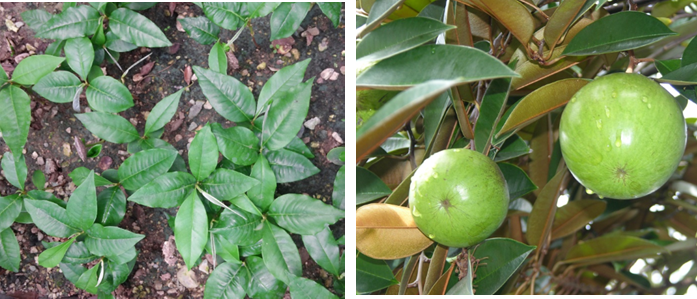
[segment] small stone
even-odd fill
[[[344,75],[345,75],[345,66],[341,66],[340,69],[341,74]]]
[[[185,32],[185,30],[179,20],[184,18],[184,16],[183,15],[179,15],[177,16],[176,25],[176,29],[181,32]]]
[[[47,159],[44,171],[44,173],[48,175],[53,173],[56,172],[57,168],[57,166],[53,159]]]
[[[334,72],[330,77],[329,80],[332,81],[336,81],[338,79],[339,75],[339,73],[338,72]]]
[[[188,128],[188,131],[192,131],[196,129],[198,125],[195,122],[191,122],[191,123]]]
[[[183,137],[181,136],[183,135],[178,134],[174,136],[176,137],[174,138],[176,142],[180,141]]]
[[[38,241],[39,241],[43,240],[44,236],[43,233],[39,232],[38,231],[37,236]]]
[[[198,270],[204,273],[209,273],[209,267],[208,262],[207,260],[203,260],[201,264],[198,266]]]
[[[298,50],[294,48],[291,51],[291,53],[294,59],[297,60],[300,58],[300,54],[299,50]]]
[[[69,126],[67,129],[66,127],[66,131],[69,135],[71,133],[71,129]]]
[[[344,142],[343,140],[337,132],[333,132],[332,135],[332,136],[335,140],[341,144],[345,143]]]
[[[319,142],[311,142],[311,147],[314,148],[319,148],[320,145]]]
[[[135,118],[130,118],[129,121],[134,127],[137,126],[138,122],[139,121]]]
[[[165,273],[160,276],[160,279],[163,281],[167,281],[171,279],[171,274],[169,273]]]
[[[257,70],[262,70],[266,68],[266,62],[263,62],[257,66]]]
[[[118,155],[125,156],[129,154],[127,151],[120,150],[116,153],[118,153]]]
[[[323,80],[328,80],[335,72],[336,71],[332,68],[326,68],[328,69],[324,69],[320,74],[320,78],[325,79]]]
[[[177,276],[177,280],[185,287],[191,289],[197,288],[199,286],[199,282],[197,280],[196,275],[194,271],[188,271],[186,267],[187,266],[184,266],[178,271]]]
[[[315,128],[321,121],[318,116],[313,118],[308,120],[304,122],[304,126],[309,129],[312,130],[316,129]]]
[[[155,290],[159,290],[158,291],[162,289],[163,286],[161,282],[157,281],[159,282],[155,282],[154,285]]]
[[[63,143],[62,147],[63,153],[64,156],[69,157],[72,155],[72,151],[70,146],[71,145],[67,143]]]
[[[32,51],[36,51],[36,48],[32,45],[28,43],[26,45],[26,49],[31,52]]]
[[[30,272],[33,272],[37,270],[37,268],[35,266],[31,265],[28,267]]]
[[[194,104],[190,109],[189,113],[188,118],[191,119],[195,118],[201,111],[203,107],[204,103],[203,101],[199,100],[194,103]]]
[[[244,76],[248,76],[249,74],[248,70],[244,69],[241,71],[241,75]]]
[[[318,78],[317,81],[318,84],[322,84],[326,81],[324,79],[320,78]]]
[[[14,59],[17,64],[18,64],[24,59],[30,56],[30,54],[28,53],[24,53],[16,55]]]
[[[319,44],[318,49],[321,52],[325,51],[328,47],[328,40],[325,36],[325,38],[323,38],[321,43]]]
[[[204,109],[209,110],[213,108],[209,101],[206,101],[203,107]]]
[[[44,143],[43,146],[47,148],[49,146],[48,143]],[[1,134],[0,136],[1,138]]]
[[[104,156],[100,158],[100,160],[98,166],[100,169],[105,170],[109,169],[109,168],[113,162],[113,160],[111,157],[107,156]]]
[[[39,165],[44,165],[45,161],[44,163],[44,158],[42,157],[38,157],[36,160],[36,164]]]
[[[32,246],[30,249],[30,253],[37,253],[39,252],[36,246]]]
[[[31,155],[32,159],[37,159],[38,155],[38,153],[34,151]]]
[[[5,20],[6,25],[7,29],[14,32],[18,32],[19,28],[19,26],[15,26],[17,25],[9,18]]]

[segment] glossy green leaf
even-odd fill
[[[337,209],[345,210],[345,166],[342,166],[337,173],[334,182],[333,186],[332,203]]]
[[[568,181],[568,171],[564,169],[557,173],[541,190],[537,197],[532,210],[528,218],[528,228],[526,233],[526,237],[528,244],[540,246],[545,243],[545,239],[551,232],[555,214],[557,210],[557,202],[558,198]]]
[[[665,75],[680,68],[682,60],[678,59],[671,59],[667,60],[658,60],[654,61],[655,65],[659,72],[663,75]]]
[[[344,217],[344,211],[338,209],[319,200],[306,195],[296,194],[285,194],[275,199],[269,208],[267,215],[275,220],[277,224],[292,233],[304,235],[312,235],[321,231],[325,225],[330,225],[335,223]]]
[[[513,200],[523,196],[537,189],[537,187],[530,179],[524,170],[515,165],[507,163],[498,163],[499,168],[503,174],[507,184],[509,193],[509,198]]]
[[[180,99],[184,90],[183,88],[178,91],[164,98],[156,104],[151,111],[146,121],[144,135],[147,135],[164,127],[171,119],[175,114],[179,104]]]
[[[358,88],[396,89],[400,90],[432,80],[453,80],[457,84],[488,79],[507,77],[520,77],[499,60],[480,50],[468,47],[449,45],[424,45],[381,61],[359,75],[355,80]],[[477,61],[476,65],[470,61]]]
[[[114,186],[103,190],[97,195],[98,209],[96,222],[106,226],[117,226],[122,220],[125,215],[126,209],[126,197],[119,187]]]
[[[693,38],[692,40],[685,49],[682,55],[681,65],[683,66],[687,66],[691,64],[697,63],[697,39]]]
[[[89,112],[91,113],[75,114],[75,117],[78,118],[89,131],[100,138],[113,143],[127,143],[135,140],[140,137],[134,126],[126,119],[120,116],[103,112]]]
[[[63,62],[65,58],[48,55],[33,55],[22,60],[13,71],[11,81],[23,85],[31,85],[35,84],[43,77],[49,74]]]
[[[24,190],[25,184],[27,177],[27,169],[25,159],[23,154],[19,154],[15,156],[12,152],[6,152],[2,158],[1,165],[4,172],[5,179],[13,185],[21,190]]]
[[[20,250],[18,242],[13,230],[11,228],[7,228],[0,231],[0,267],[15,272],[19,272],[20,268],[19,267],[21,261]]]
[[[155,148],[166,149],[176,151],[176,149],[170,144],[163,140],[153,136],[152,135],[156,135],[156,133],[151,133],[151,138],[143,139],[137,139],[136,141],[129,143],[127,148],[128,152],[134,154],[141,151]],[[184,163],[183,158],[181,158],[182,165]],[[180,156],[177,156],[177,159],[180,159]],[[161,129],[157,131],[162,132]],[[186,168],[185,164],[184,167]]]
[[[369,170],[356,166],[356,204],[359,205],[390,195],[392,191],[379,177]]]
[[[66,210],[55,203],[44,200],[36,200],[25,198],[24,201],[24,206],[27,211],[38,228],[45,232],[46,234],[57,237],[66,238],[79,231],[78,228],[71,227],[69,223],[71,223]]]
[[[66,9],[61,13],[48,20],[39,30],[36,34],[36,37],[50,39],[63,40],[73,38],[81,37],[93,34],[96,30],[99,23],[100,16],[99,12],[90,6],[83,5],[76,7],[71,7]]]
[[[356,291],[361,294],[368,294],[388,287],[400,283],[396,279],[391,269],[384,260],[376,260],[362,254],[356,254]]]
[[[91,69],[88,75],[88,77],[87,81],[89,82],[99,77],[104,76],[104,74],[99,66],[93,64]],[[104,51],[103,49],[102,52]]]
[[[274,101],[278,101],[287,92],[291,89],[302,83],[303,78],[311,59],[307,59],[285,67],[280,70],[270,77],[268,81],[263,86],[258,98],[256,108],[256,115],[258,115],[264,111],[265,111],[267,105]]]
[[[291,36],[298,28],[308,12],[311,6],[310,3],[304,2],[283,2],[274,11],[269,22],[271,34],[269,38],[271,40],[275,40]]]
[[[340,22],[341,17],[341,13],[342,3],[340,2],[317,2],[317,4],[325,15],[330,19],[335,27],[338,27]]]
[[[59,199],[56,197],[51,193],[43,191],[36,190],[32,190],[28,192],[24,198],[28,198],[38,200],[43,200],[52,202],[63,208],[67,207],[67,203],[61,199]]]
[[[280,95],[278,99],[272,102],[267,114],[263,123],[261,138],[264,146],[271,151],[279,150],[286,146],[295,137],[302,127],[309,108],[313,80],[308,80],[307,82],[299,84],[295,87],[291,87],[288,91]]]
[[[435,39],[438,35],[455,27],[430,18],[416,17],[396,20],[379,27],[365,36],[356,47],[356,57],[359,64],[385,59],[407,51]]]
[[[554,82],[537,89],[524,98],[515,106],[503,125],[496,135],[498,137],[508,132],[515,132],[530,124],[550,112],[565,105],[569,100],[573,100],[573,95],[581,88],[590,82],[588,80],[571,78],[573,79],[565,79]]]
[[[38,264],[46,268],[52,268],[58,265],[62,260],[69,248],[75,240],[75,238],[72,238],[65,242],[64,242],[57,246],[44,250],[38,257]]]
[[[626,236],[614,234],[600,237],[578,244],[571,248],[568,253],[565,260],[561,262],[567,264],[572,263],[586,265],[603,263],[613,261],[621,261],[649,257],[655,257],[659,253],[667,251],[664,248],[650,241],[630,236]]]
[[[110,50],[117,52],[128,52],[137,48],[138,46],[135,45],[122,39],[111,31],[106,33],[106,47]]]
[[[512,135],[512,137],[507,139],[504,143],[500,145],[500,150],[497,152],[495,152],[495,162],[503,161],[518,157],[530,153],[530,147],[517,135]],[[491,157],[491,151],[490,154]]]
[[[337,299],[339,298],[321,285],[314,281],[303,277],[291,276],[289,285],[291,297],[295,299],[300,298],[311,299],[318,298]]]
[[[236,126],[225,129],[217,123],[211,125],[212,132],[215,136],[218,147],[223,156],[237,165],[246,166],[254,164],[257,160],[259,155],[259,140],[255,134],[250,130],[241,126]]]
[[[478,152],[483,153],[489,150],[496,125],[498,122],[504,110],[510,87],[510,79],[506,78],[492,80],[488,88],[485,93],[480,106],[480,113],[474,128],[474,132],[475,148]]]
[[[44,190],[44,186],[46,182],[46,180],[45,176],[41,170],[39,169],[38,169],[33,172],[32,177],[32,182],[34,185],[38,190]]]
[[[157,2],[122,2],[118,4],[121,7],[126,7],[130,9],[138,11],[143,10],[149,9],[157,4]]]
[[[98,144],[91,146],[87,151],[86,156],[89,158],[96,158],[101,153],[103,146],[102,144]]]
[[[562,55],[575,56],[579,56],[593,54],[593,55],[616,52],[634,49],[654,43],[665,37],[676,34],[660,21],[654,17],[642,12],[634,11],[624,11],[607,16],[592,23],[579,32],[571,41],[565,49]],[[626,26],[626,24],[634,24],[634,26]]]
[[[30,122],[31,122],[30,99],[26,92],[14,84],[0,89],[0,107],[4,107],[0,111],[0,132],[2,132],[2,137],[4,141],[13,153],[21,153],[23,147],[27,140]]]
[[[204,292],[204,299],[235,298],[244,299],[250,278],[249,273],[243,264],[239,263],[228,263],[230,262],[221,264],[212,272],[208,278]]]
[[[0,86],[5,85],[9,80],[9,78],[7,74],[4,69],[3,67],[1,70],[0,68]]]
[[[302,266],[298,250],[290,235],[284,230],[266,221],[263,230],[262,255],[264,258],[264,263],[273,276],[287,284],[289,283],[292,276],[302,276]]]
[[[479,259],[486,258],[486,264],[479,263],[473,283],[476,287],[476,291],[478,295],[493,295],[499,289],[524,262],[526,258],[535,248],[535,246],[529,246],[511,239],[499,238],[493,238],[486,240],[480,244],[474,252],[474,256]]]
[[[400,7],[405,0],[382,0],[384,1],[371,2],[369,11],[364,7],[365,10],[369,12],[368,18],[365,21],[365,26],[358,34],[359,37],[361,37],[379,26],[382,22],[385,19]]]
[[[569,1],[563,1],[561,3],[550,17],[545,26],[544,33],[544,39],[548,48],[550,48],[557,44],[563,35],[576,19],[576,17],[582,10],[586,2],[585,0],[573,0]]]
[[[204,2],[202,8],[207,18],[209,19],[219,26],[229,30],[237,30],[237,28],[243,26],[245,22],[245,18],[243,15],[244,7],[245,3],[237,2]]]
[[[223,74],[227,74],[227,65],[228,67],[227,57],[225,53],[225,45],[220,42],[216,42],[211,49],[208,58],[208,63],[210,70]]]
[[[12,225],[17,217],[21,212],[23,208],[23,202],[21,198],[17,195],[9,195],[6,197],[0,197],[0,231],[4,230]]]
[[[50,19],[54,16],[43,9],[35,9],[33,10],[27,10],[21,13],[22,20],[33,30],[36,32],[40,31],[41,27]]]
[[[200,131],[198,131],[189,148],[188,157],[191,172],[197,180],[201,181],[207,178],[212,173],[216,166],[218,161],[218,147],[216,139],[211,130],[210,126],[208,125],[203,127]]]
[[[64,49],[67,62],[71,69],[77,73],[85,81],[91,68],[95,54],[90,40],[85,37],[80,37],[78,38],[72,38],[67,40]]]
[[[263,224],[261,216],[240,210],[232,210],[224,209],[211,231],[215,234],[223,236],[232,243],[242,246],[252,245],[258,242],[262,237],[262,228]]]
[[[79,278],[86,270],[81,264],[69,263],[60,263],[60,267],[61,271],[65,277],[66,278],[71,282],[75,284]]]
[[[220,32],[220,28],[216,25],[211,22],[208,18],[204,17],[196,17],[194,18],[187,18],[179,19],[179,21],[182,25],[182,26],[189,35],[192,38],[200,44],[207,45],[214,42],[218,40],[218,36]]]
[[[275,278],[264,263],[264,260],[258,256],[250,256],[245,261],[246,266],[250,274],[250,282],[247,291],[249,298],[279,298],[285,295],[286,289],[286,285],[281,281]]]
[[[95,221],[98,209],[97,206],[97,198],[95,190],[95,179],[94,171],[90,171],[90,172],[83,182],[75,189],[67,203],[66,212],[70,225],[83,231],[85,231],[89,229]]]
[[[87,231],[87,237],[85,240],[85,244],[91,253],[100,256],[104,256],[110,259],[128,252],[131,249],[141,240],[146,236],[134,233],[118,227],[106,227],[96,223]]]
[[[318,173],[319,173],[319,169],[311,163],[308,159],[301,155],[285,149],[280,149],[280,150],[268,152],[266,156],[270,165],[276,176],[277,183],[287,183],[302,180]]]
[[[133,155],[124,161],[118,169],[118,173],[122,186],[128,190],[136,190],[158,177],[167,172],[174,162],[177,155],[174,151],[163,149],[152,149],[139,152]]]
[[[203,93],[218,113],[230,121],[237,122],[251,121],[255,110],[255,104],[253,96],[247,87],[235,78],[196,66],[193,69],[198,78],[199,84]]]
[[[258,159],[252,167],[250,177],[257,179],[260,183],[247,191],[247,195],[252,202],[263,211],[267,210],[273,201],[276,188],[276,177],[267,159],[263,155],[259,155]]]
[[[94,266],[80,275],[76,282],[74,282],[75,286],[90,293],[95,294],[97,293],[98,271],[100,265],[94,265]]]
[[[159,176],[140,188],[127,199],[145,206],[155,208],[171,208],[180,205],[194,188],[196,181],[195,177],[186,172],[171,172]]]
[[[81,264],[88,263],[93,260],[97,259],[98,257],[90,253],[86,246],[84,242],[77,241],[79,242],[75,242],[70,246],[62,260],[65,263],[70,263]]]
[[[295,136],[284,148],[302,155],[309,159],[311,159],[315,157],[315,156],[305,143],[304,144],[303,140]],[[331,149],[330,152],[331,154]]]
[[[116,264],[123,264],[132,262],[136,259],[137,255],[137,251],[136,251],[135,247],[129,247],[125,249],[125,250],[122,254],[114,256],[108,256],[108,259],[112,262]]]
[[[303,244],[314,261],[324,269],[335,276],[340,276],[340,254],[338,245],[332,234],[332,231],[326,226],[320,231],[313,235],[302,235]]]
[[[564,237],[574,233],[588,224],[593,220],[604,212],[607,205],[606,201],[600,200],[580,200],[572,201],[559,208],[554,216],[554,221],[551,233],[552,239],[555,239]]]
[[[265,17],[276,9],[280,4],[279,2],[247,2],[246,4],[248,13],[250,18],[256,18]]]
[[[206,251],[212,254],[211,243],[213,241],[215,241],[215,247],[216,255],[228,262],[236,263],[240,263],[239,247],[235,244],[232,243],[224,236],[211,233],[209,240],[206,245]]]
[[[199,258],[206,244],[208,236],[208,221],[205,208],[203,204],[198,197],[196,192],[192,192],[184,201],[178,211],[175,220],[175,226],[174,231],[177,248],[183,258],[188,269],[191,269]]]
[[[220,168],[214,171],[210,176],[200,182],[200,187],[208,193],[221,200],[228,200],[238,196],[249,190],[259,183],[256,179],[244,175],[236,171]]]
[[[106,42],[106,37],[104,31],[103,20],[99,25],[96,32],[92,37],[90,40],[93,45],[99,47],[103,47]],[[94,53],[94,48],[93,50],[93,55]],[[92,63],[89,64],[92,65]],[[91,70],[91,65],[90,68]]]
[[[661,78],[657,80],[660,82],[666,82],[675,85],[679,86],[684,85],[697,85],[697,63],[693,63],[682,67],[665,75]]]
[[[74,74],[66,71],[55,71],[43,77],[33,86],[32,90],[36,92],[43,97],[54,103],[68,103],[72,102],[74,97],[82,83]]]
[[[125,85],[113,78],[108,76],[102,76],[92,80],[86,90],[86,96],[90,107],[97,111],[117,113],[126,110],[134,105],[132,95]]]
[[[71,179],[72,179],[74,184],[78,186],[82,184],[85,179],[90,175],[91,171],[85,167],[78,167],[68,174]],[[95,186],[104,186],[113,184],[112,182],[98,175],[94,175],[94,182]]]
[[[162,31],[151,21],[142,15],[125,8],[120,8],[109,14],[109,26],[112,31],[123,40],[140,47],[167,47],[172,45]]]

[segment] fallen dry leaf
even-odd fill
[[[187,84],[187,85],[191,85],[191,81],[193,73],[192,70],[191,66],[187,65],[186,66],[183,72],[184,74],[184,79]]]
[[[145,76],[151,72],[156,62],[152,61],[142,66],[139,73],[141,74],[139,75]]]
[[[168,48],[168,53],[172,55],[176,54],[178,51],[181,45],[180,43],[174,43],[173,45]]]
[[[112,163],[113,163],[113,159],[111,157],[107,156],[103,156],[100,159],[98,166],[100,169],[105,170],[109,169]]]
[[[228,66],[233,70],[237,70],[239,67],[239,62],[237,58],[232,51],[227,51],[226,54],[228,62]]]
[[[83,162],[86,162],[87,157],[86,156],[86,148],[84,144],[77,136],[73,136],[74,141],[74,145],[79,156]]]
[[[272,47],[276,49],[279,54],[283,55],[290,52],[292,48],[292,47],[295,43],[295,41],[292,37],[288,37],[286,38],[280,39],[272,41]]]
[[[170,1],[169,6],[170,15],[174,15],[173,14],[177,6],[177,2],[171,2]]]
[[[182,26],[180,22],[179,23],[179,19],[183,19],[185,17],[181,15],[179,15],[177,16],[176,25],[176,29],[181,32],[185,32],[185,31]]]
[[[199,282],[197,281],[196,274],[194,271],[188,271],[185,265],[178,271],[177,276],[177,280],[185,287],[191,289],[197,288],[199,286]]]

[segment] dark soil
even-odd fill
[[[321,123],[313,130],[303,129],[300,136],[316,156],[312,161],[322,171],[318,174],[300,182],[278,185],[277,196],[287,193],[304,193],[331,204],[334,177],[339,167],[326,160],[326,153],[332,148],[343,145],[345,120],[344,107],[344,75],[340,75],[337,80],[318,80],[321,72],[329,67],[339,72],[345,64],[344,53],[345,37],[343,20],[337,29],[315,4],[293,38],[299,57],[275,53],[269,40],[269,17],[252,21],[257,49],[248,31],[244,32],[235,43],[239,68],[227,72],[252,88],[256,98],[265,83],[275,70],[308,58],[312,59],[305,76],[305,80],[314,79],[310,109],[307,119],[319,117]],[[169,12],[169,3],[161,3],[141,13],[160,26],[175,46],[171,48],[137,49],[121,55],[118,61],[124,69],[151,52],[150,58],[131,70],[126,78],[126,85],[133,94],[135,106],[120,114],[133,122],[142,133],[147,112],[162,98],[186,86],[183,73],[185,67],[197,65],[207,67],[207,59],[211,46],[201,45],[176,28],[176,16],[181,15],[188,17],[203,15],[200,8],[190,3],[178,3],[173,16]],[[78,157],[72,137],[84,138],[87,143],[98,141],[75,117],[70,104],[55,104],[31,92],[33,117],[25,154],[30,175],[39,168],[46,174],[48,191],[66,200],[75,187],[68,175],[73,169],[83,166],[101,173],[105,168],[100,168],[100,160],[111,158],[110,168],[116,169],[128,155],[125,144],[106,143],[100,156],[84,162]],[[119,227],[147,236],[136,245],[140,253],[130,278],[114,293],[121,298],[201,298],[208,273],[195,269],[199,287],[186,289],[177,279],[177,271],[185,265],[177,253],[177,264],[170,266],[164,262],[163,245],[174,233],[167,223],[167,217],[175,215],[176,209],[152,209],[129,202],[126,214]],[[41,241],[57,240],[40,232],[34,225],[13,224],[12,228],[20,244],[22,260],[18,274],[0,268],[0,299],[4,294],[19,298],[87,298],[93,296],[76,288],[64,278],[58,267],[49,269],[39,266],[36,261],[40,252],[44,250]],[[62,10],[62,3],[0,3],[0,31],[2,35],[0,43],[0,62],[9,74],[16,67],[15,57],[24,53],[42,54],[51,41],[34,38],[34,32],[23,24],[16,33],[11,31],[4,21],[23,22],[19,13],[29,9],[42,8],[54,14]],[[166,127],[162,138],[184,153],[196,131],[208,122],[219,122],[225,127],[235,125],[220,116],[206,104],[197,116],[195,110],[207,101],[196,83],[184,94],[176,115]],[[299,236],[293,236],[303,259],[303,276],[318,282],[334,292],[332,276],[315,264],[303,247]],[[300,32],[310,27],[317,27],[321,33],[308,45]],[[140,82],[134,82],[133,78],[147,62],[154,62],[154,68]],[[16,189],[0,176],[0,195],[4,196],[14,193]],[[107,74],[118,79],[122,73],[114,64],[104,64]],[[331,227],[336,238],[344,235],[344,219]],[[235,33],[222,29],[221,39],[225,41],[231,38]],[[325,37],[329,47],[319,52],[319,46]],[[14,56],[9,52],[8,41],[12,43],[15,50]],[[0,141],[0,151],[10,151],[4,143]],[[87,105],[83,97],[82,103],[83,111]]]

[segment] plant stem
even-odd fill
[[[398,294],[400,295],[404,295],[409,284],[409,280],[410,278],[417,261],[418,261],[419,254],[418,254],[411,256],[406,265],[402,270],[402,277],[400,282]]]

